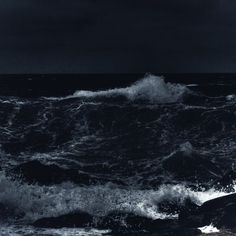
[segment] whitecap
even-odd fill
[[[170,103],[177,102],[188,90],[185,85],[177,84],[166,82],[163,77],[152,75],[148,75],[128,87],[122,88],[117,88],[106,90],[93,91],[81,90],[75,92],[73,97],[84,98],[88,98],[105,97],[109,98],[118,96],[122,96],[132,101],[137,100],[145,100],[154,103]]]
[[[200,230],[201,230],[202,233],[207,234],[217,233],[220,232],[218,229],[211,224],[211,225],[198,228]]]

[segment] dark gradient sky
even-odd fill
[[[192,72],[222,72],[236,72],[236,0],[230,0],[91,0],[0,0],[0,73],[110,73],[165,72],[173,73]]]

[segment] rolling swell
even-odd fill
[[[9,220],[31,223],[41,218],[50,217],[56,217],[78,211],[84,212],[98,218],[104,218],[114,212],[127,213],[150,219],[168,219],[176,218],[188,198],[195,204],[201,205],[204,201],[235,192],[235,152],[236,148],[235,137],[236,100],[233,94],[214,96],[205,95],[198,86],[190,86],[165,82],[164,78],[149,75],[128,87],[96,91],[76,91],[73,95],[64,97],[43,97],[35,98],[1,97],[0,102],[0,147],[1,161],[0,185],[3,190],[0,194],[0,209]]]

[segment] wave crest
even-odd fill
[[[122,96],[131,101],[138,100],[144,100],[148,101],[152,103],[169,103],[176,102],[181,99],[184,94],[188,90],[186,86],[179,84],[174,84],[167,82],[165,82],[163,77],[152,75],[147,75],[142,79],[136,82],[130,86],[125,88],[117,88],[106,90],[97,91],[93,91],[79,90],[74,93],[73,97],[84,98],[106,97],[110,98],[113,97]]]

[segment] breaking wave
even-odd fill
[[[149,75],[127,87],[93,91],[76,91],[73,95],[65,97],[40,97],[34,98],[0,97],[0,157],[0,225],[28,226],[36,220],[47,217],[55,217],[78,211],[86,212],[94,216],[93,219],[103,219],[115,212],[134,215],[152,219],[161,219],[176,218],[182,209],[190,207],[188,203],[201,204],[209,200],[235,192],[235,156],[236,144],[235,139],[236,99],[233,90],[215,93],[215,87],[191,84],[187,85],[168,83],[161,77]],[[222,90],[227,88],[222,85]]]
[[[97,91],[93,91],[79,90],[74,93],[73,97],[84,98],[88,98],[109,97],[109,98],[113,97],[122,96],[132,101],[137,100],[146,100],[152,103],[170,103],[175,102],[182,98],[185,92],[189,90],[187,88],[185,85],[169,83],[170,82],[165,82],[163,77],[156,76],[152,75],[147,75],[147,76],[128,87],[122,88],[117,88],[106,90]]]
[[[99,217],[105,216],[113,211],[119,211],[128,212],[154,219],[163,219],[177,217],[177,215],[164,213],[160,211],[158,205],[164,201],[168,201],[175,204],[182,205],[186,199],[190,199],[197,204],[200,205],[204,202],[214,198],[230,194],[212,189],[205,191],[194,191],[182,185],[163,185],[157,190],[120,189],[113,185],[103,185],[84,187],[80,187],[68,182],[59,185],[45,186],[30,185],[16,181],[13,181],[2,172],[1,171],[0,180],[0,187],[1,191],[0,196],[0,206],[4,206],[9,212],[9,217],[14,218],[21,217],[23,221],[31,222],[40,218],[45,217],[57,216],[80,210]],[[7,215],[5,211],[4,218]],[[103,208],[105,204],[107,208]]]

